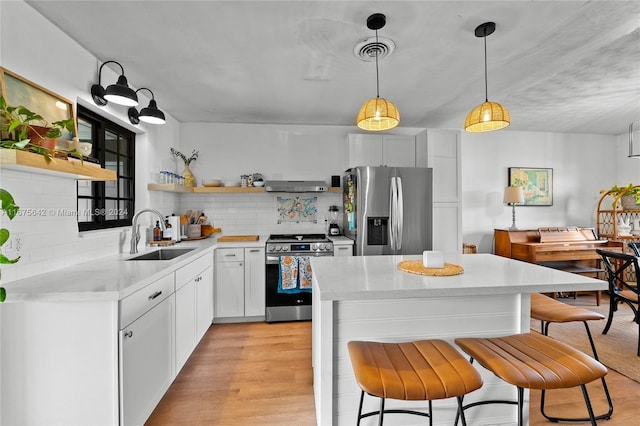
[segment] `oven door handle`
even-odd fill
[[[266,256],[266,263],[269,264],[278,264],[280,260],[280,257],[278,256]]]

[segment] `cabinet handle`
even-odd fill
[[[229,257],[236,257],[236,254],[227,254],[224,256]]]
[[[155,299],[161,295],[162,293],[162,291],[158,291],[149,296],[149,300],[151,300]]]
[[[124,333],[124,337],[129,338],[131,338],[133,335],[133,331],[129,331]]]
[[[256,253],[261,251],[258,249],[251,249],[250,252],[252,253]]]

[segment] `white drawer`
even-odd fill
[[[207,268],[207,267],[212,266],[213,261],[213,257],[211,253],[207,253],[196,259],[187,265],[176,270],[175,274],[175,278],[176,290],[177,290],[189,282]]]
[[[225,262],[240,261],[244,261],[244,248],[225,248],[223,249],[216,249],[216,262]]]
[[[174,293],[174,273],[170,273],[151,284],[145,287],[120,301],[120,329],[123,329],[150,309]]]

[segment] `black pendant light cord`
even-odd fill
[[[486,42],[487,32],[486,27],[484,31],[485,35],[483,38],[484,40],[484,57],[485,77],[485,102],[488,102],[488,93],[487,64],[487,51]]]
[[[379,49],[378,32],[379,31],[375,30],[376,38],[375,63],[376,61],[376,78],[377,94],[377,98],[379,98],[379,78],[378,59]]]

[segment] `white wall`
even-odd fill
[[[118,58],[96,58],[22,1],[4,2],[0,2],[0,65],[62,96],[87,107],[137,133],[136,152],[136,174],[139,184],[136,188],[136,209],[153,206],[167,212],[175,209],[176,197],[165,197],[158,203],[146,189],[146,180],[150,167],[173,166],[168,147],[178,143],[179,125],[170,115],[165,126],[132,126],[126,116],[126,107],[113,105],[98,108],[91,99],[90,88],[98,79],[97,70],[102,61]],[[75,216],[49,212],[52,208],[75,212],[76,208],[76,184],[74,180],[19,171],[0,170],[0,172],[0,186],[12,193],[23,212],[9,223],[5,215],[0,218],[0,224],[14,233],[22,233],[21,260],[13,265],[2,265],[2,282],[7,282],[86,261],[128,249],[129,228],[79,234]],[[117,76],[105,66],[101,82],[113,82]],[[23,37],[25,22],[29,22],[29,37]],[[38,216],[27,216],[28,211],[45,213]],[[140,96],[141,104],[146,101]]]
[[[600,190],[610,186],[618,181],[617,164],[623,161],[615,146],[618,139],[614,136],[501,131],[483,134],[462,134],[463,241],[478,244],[480,252],[493,252],[493,229],[511,227],[511,207],[502,203],[503,188],[507,185],[508,167],[553,168],[553,206],[516,206],[516,221],[518,228],[525,229],[547,226],[565,226],[569,225],[595,227],[595,212]]]

